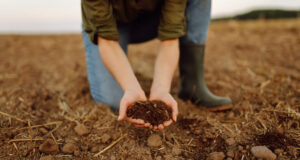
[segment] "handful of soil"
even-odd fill
[[[135,119],[143,119],[147,124],[147,122],[151,124],[151,125],[155,125],[164,124],[162,123],[171,119],[172,111],[173,110],[164,103],[164,102],[156,100],[152,101],[138,101],[131,106],[127,111],[127,116],[132,118]]]

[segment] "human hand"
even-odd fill
[[[159,124],[158,126],[154,126],[150,125],[149,128],[153,128],[155,130],[162,130],[166,127],[170,125],[172,122],[176,122],[178,113],[178,107],[177,103],[170,93],[168,92],[156,90],[151,90],[150,96],[149,100],[159,100],[165,103],[166,103],[166,105],[172,109],[172,119],[169,120],[164,122],[163,124]]]
[[[127,116],[127,109],[137,101],[146,101],[147,99],[145,95],[144,91],[140,90],[128,90],[126,91],[125,91],[123,96],[120,102],[120,106],[119,113],[118,121],[121,121],[126,120],[134,125],[139,128],[144,128],[149,126],[149,124],[145,124],[144,120],[140,119],[135,119],[128,117]]]

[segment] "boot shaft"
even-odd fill
[[[205,45],[201,45],[193,44],[191,45],[180,45],[180,58],[179,63],[180,77],[182,81],[190,81],[186,83],[193,83],[201,81],[205,80],[204,79],[204,65],[205,49]]]

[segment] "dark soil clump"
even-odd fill
[[[293,139],[285,136],[286,135],[275,132],[269,132],[263,135],[259,135],[257,138],[258,142],[258,144],[263,145],[269,146],[268,147],[272,150],[274,150],[278,148],[282,148],[287,149],[287,146],[299,146],[296,140]]]
[[[157,125],[162,124],[166,121],[170,120],[171,118],[172,112],[171,108],[167,106],[164,102],[155,100],[156,101],[139,101],[132,105],[127,111],[127,116],[136,119],[142,119],[146,122],[148,122],[152,125]]]

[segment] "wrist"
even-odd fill
[[[152,93],[169,93],[169,89],[170,90],[169,88],[171,87],[166,87],[166,85],[160,85],[156,84],[158,85],[153,84],[150,91]]]
[[[124,92],[132,92],[136,93],[140,95],[144,94],[144,93],[143,89],[139,86],[137,87],[129,87],[124,90]]]

